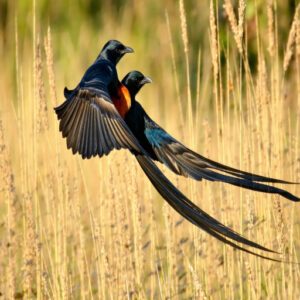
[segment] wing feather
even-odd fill
[[[72,148],[74,154],[78,152],[83,158],[89,158],[96,155],[102,156],[107,154],[114,149],[126,148],[132,151],[140,152],[141,148],[137,140],[128,128],[124,121],[119,114],[111,100],[108,97],[109,93],[102,87],[102,89],[88,88],[84,88],[73,91],[71,96],[61,105],[54,109],[60,122],[59,128],[63,136],[67,138],[67,144],[68,148]]]

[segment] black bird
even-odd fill
[[[63,136],[67,138],[67,147],[72,148],[73,154],[77,153],[81,154],[83,158],[88,158],[98,155],[100,156],[109,154],[111,150],[115,149],[128,148],[136,151],[140,151],[140,145],[128,128],[122,117],[129,108],[130,104],[130,96],[128,90],[119,81],[116,69],[116,65],[125,53],[133,53],[133,49],[125,46],[117,40],[111,40],[105,44],[102,50],[93,64],[88,68],[77,87],[71,91],[65,88],[66,101],[55,109],[55,111],[60,122],[59,128]]]
[[[60,122],[59,129],[67,140],[67,147],[72,149],[74,154],[78,152],[83,158],[90,158],[97,155],[100,157],[108,154],[111,150],[124,148],[129,150],[136,158],[145,173],[159,193],[173,208],[185,218],[219,240],[235,248],[269,260],[280,261],[257,254],[234,243],[234,241],[268,252],[275,252],[243,237],[204,212],[183,195],[163,174],[151,159],[151,155],[142,147],[138,137],[134,136],[124,120],[132,104],[129,91],[119,80],[115,66],[125,53],[134,52],[130,48],[117,41],[113,40],[106,43],[96,60],[87,70],[77,87],[73,90],[65,89],[64,93],[66,100],[59,106],[54,109]]]
[[[132,71],[125,76],[122,82],[129,90],[131,99],[131,106],[125,117],[125,121],[132,132],[139,141],[141,145],[153,159],[164,164],[174,172],[179,175],[190,177],[196,180],[206,179],[212,181],[219,181],[231,184],[237,186],[256,191],[268,193],[278,194],[288,199],[296,202],[300,200],[299,198],[284,190],[258,182],[280,183],[291,184],[292,182],[266,177],[238,170],[211,160],[204,157],[186,147],[174,138],[149,117],[139,102],[134,98],[144,84],[151,83],[151,79],[145,76],[140,71]],[[230,174],[230,176],[220,173],[219,172]]]

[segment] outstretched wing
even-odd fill
[[[258,182],[273,183],[281,183],[290,184],[291,182],[262,176],[246,172],[226,166],[208,159],[189,149],[171,136],[145,114],[144,119],[145,126],[144,133],[148,141],[151,145],[155,153],[158,160],[170,168],[171,170],[177,174],[199,180],[203,178],[212,181],[219,181],[228,183],[237,186],[256,191],[269,193],[278,194],[292,201],[300,201],[300,198],[299,198],[284,190],[275,187],[260,183]],[[231,176],[229,176],[218,172],[228,173]]]
[[[86,88],[70,91],[66,101],[55,109],[57,116],[60,121],[59,128],[63,135],[67,140],[67,147],[72,149],[74,154],[78,152],[83,158],[89,158],[96,155],[101,156],[106,155],[114,149],[126,148],[135,151],[140,152],[140,145],[131,132],[124,121],[119,114],[111,100],[108,92],[104,87],[100,89],[90,88]]]

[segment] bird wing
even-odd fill
[[[140,145],[128,128],[126,124],[117,111],[104,85],[101,89],[92,87],[85,87],[72,91],[66,101],[54,109],[60,122],[59,128],[63,135],[67,140],[67,147],[72,148],[73,154],[78,153],[84,158],[89,158],[96,155],[101,156],[106,155],[114,149],[126,148],[135,151],[140,152]]]
[[[291,182],[286,181],[262,176],[242,171],[219,163],[206,158],[189,149],[170,135],[150,118],[146,113],[144,116],[144,133],[148,141],[151,145],[159,161],[164,164],[177,174],[192,178],[196,180],[200,180],[203,178],[212,181],[219,181],[228,183],[237,186],[256,191],[269,193],[278,194],[292,201],[300,201],[300,198],[299,198],[284,190],[275,187],[260,183],[258,182],[273,183],[280,183],[291,184]],[[229,176],[222,173],[224,173],[231,175]]]

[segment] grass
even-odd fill
[[[118,19],[112,12],[114,7],[107,7],[107,14],[99,9],[101,24],[96,27],[73,7],[65,15],[73,14],[81,25],[70,23],[71,30],[54,21],[62,7],[49,9],[49,20],[44,20],[49,3],[24,1],[18,8],[9,3],[8,11],[13,20],[6,26],[12,30],[8,40],[2,29],[0,51],[8,56],[2,63],[4,72],[0,74],[0,251],[0,295],[5,299],[125,299],[300,299],[299,265],[268,262],[233,250],[210,237],[180,217],[159,197],[130,154],[125,151],[115,151],[106,157],[84,161],[67,150],[52,108],[63,100],[63,86],[74,87],[86,67],[91,63],[106,40],[115,37],[133,47],[136,54],[124,58],[118,68],[121,79],[131,69],[139,69],[154,80],[153,84],[145,87],[138,97],[150,115],[175,136],[207,157],[238,168],[293,181],[300,181],[300,42],[299,7],[287,22],[287,34],[282,37],[283,26],[279,17],[284,2],[248,3],[240,0],[235,11],[230,1],[224,1],[224,7],[213,2],[193,5],[182,0],[166,5],[166,10],[156,0],[142,5],[138,2],[118,10]],[[163,167],[165,173],[192,200],[212,215],[252,240],[283,253],[282,259],[297,261],[299,254],[299,206],[277,196],[247,191],[219,183],[193,181],[175,176]],[[285,187],[300,196],[299,185]]]

